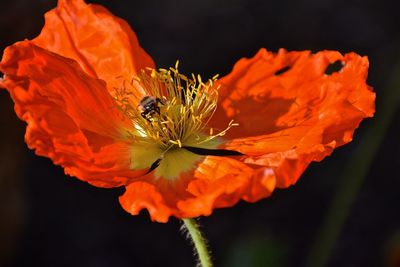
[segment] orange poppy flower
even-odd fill
[[[5,50],[0,68],[4,75],[0,85],[7,89],[14,101],[16,114],[27,123],[26,142],[39,155],[47,157],[65,169],[65,173],[100,187],[126,186],[126,191],[120,198],[121,207],[132,214],[138,214],[140,210],[147,209],[154,221],[165,222],[172,216],[187,218],[211,214],[213,209],[231,206],[242,199],[251,202],[267,197],[276,188],[284,188],[294,184],[311,161],[319,161],[330,154],[335,148],[351,141],[353,133],[363,118],[373,116],[375,95],[367,84],[368,59],[353,53],[343,55],[335,51],[324,51],[313,54],[309,51],[288,52],[282,49],[275,54],[262,49],[253,57],[239,60],[227,76],[203,81],[197,76],[187,77],[179,73],[178,67],[156,70],[152,59],[140,46],[136,36],[125,21],[114,16],[102,6],[85,4],[82,0],[60,0],[57,7],[46,14],[44,28],[37,38],[16,43]],[[341,70],[326,75],[327,67],[338,61],[342,63]]]

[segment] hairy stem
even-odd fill
[[[187,237],[190,238],[194,245],[194,250],[196,255],[198,256],[199,266],[204,267],[211,267],[213,266],[210,255],[209,250],[208,252],[206,241],[203,236],[195,219],[182,219],[183,223],[182,228],[183,231],[187,233]]]

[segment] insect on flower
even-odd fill
[[[294,185],[311,161],[319,161],[331,154],[334,149],[351,141],[354,131],[363,119],[374,115],[375,95],[367,84],[368,59],[353,53],[343,55],[336,51],[324,51],[313,54],[309,51],[287,51],[282,49],[275,53],[262,49],[253,57],[240,59],[228,75],[203,79],[198,75],[183,75],[176,66],[164,69],[155,67],[154,61],[140,46],[136,36],[127,23],[99,5],[87,4],[82,0],[59,0],[57,7],[47,13],[44,27],[38,37],[13,44],[4,51],[0,69],[4,74],[0,86],[8,91],[14,101],[16,114],[27,123],[25,139],[29,148],[34,149],[37,155],[48,157],[56,164],[62,166],[67,174],[99,187],[113,187],[124,186],[126,190],[119,200],[123,208],[131,214],[138,214],[143,208],[148,210],[153,221],[167,222],[169,217],[188,218],[211,214],[213,209],[232,206],[242,199],[252,203],[268,196],[277,188],[285,188]],[[342,69],[326,74],[327,67],[339,61]]]
[[[151,122],[151,120],[155,114],[161,115],[160,113],[160,109],[159,104],[163,104],[162,100],[159,98],[154,97],[150,96],[146,96],[140,101],[139,105],[142,111],[141,114],[147,121]]]

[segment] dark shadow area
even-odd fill
[[[330,75],[336,72],[338,72],[344,67],[342,63],[340,62],[342,61],[337,61],[333,63],[328,65],[328,66],[325,71],[326,76],[327,75]]]
[[[227,114],[216,113],[211,122],[211,126],[217,129],[217,124],[220,128],[223,125],[228,125],[230,121],[234,118],[234,122],[240,124],[236,127],[232,127],[226,134],[227,138],[238,138],[248,136],[254,136],[267,134],[282,130],[290,126],[276,124],[277,120],[287,113],[292,105],[293,105],[296,100],[272,97],[270,93],[266,93],[265,95],[255,97],[249,96],[244,97],[237,101],[233,102],[227,101],[230,103],[225,106],[223,101],[224,107],[228,107],[228,118]],[[268,114],[268,118],[263,119],[261,114]]]

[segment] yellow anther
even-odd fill
[[[199,75],[192,74],[189,78],[178,72],[179,61],[177,61],[174,68],[154,70],[150,68],[143,70],[138,77],[133,78],[129,86],[124,84],[121,88],[116,88],[114,94],[119,107],[124,114],[131,119],[136,131],[132,134],[137,138],[144,139],[158,144],[161,149],[170,149],[172,144],[179,147],[184,146],[186,142],[195,140],[200,144],[224,135],[231,127],[238,126],[232,120],[225,130],[215,133],[215,129],[211,128],[207,131],[207,124],[213,115],[217,107],[218,93],[218,88],[213,84],[219,75],[216,75],[204,83]],[[140,100],[146,95],[139,95],[137,88],[142,89],[147,96],[151,97],[154,101],[153,106],[154,110],[143,115],[143,110],[140,106]],[[209,131],[209,135],[205,134]]]

